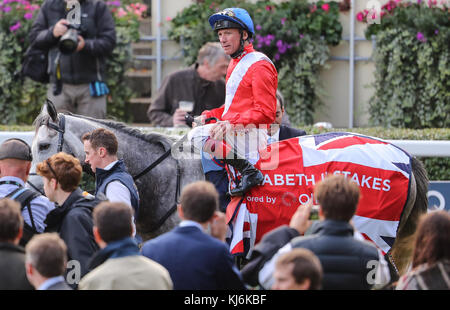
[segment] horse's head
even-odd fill
[[[34,121],[35,129],[35,134],[31,146],[33,157],[32,167],[30,173],[29,181],[30,185],[36,189],[42,190],[43,184],[40,176],[35,175],[37,164],[45,160],[54,154],[60,152],[64,152],[70,154],[79,159],[83,164],[85,156],[81,135],[90,129],[76,123],[75,118],[67,114],[58,113],[55,107],[51,101],[47,100],[40,113]]]

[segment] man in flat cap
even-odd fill
[[[13,138],[5,141],[0,145],[0,198],[8,197],[21,203],[22,213],[24,221],[24,233],[21,241],[21,245],[25,245],[34,233],[40,233],[44,232],[45,226],[44,221],[48,213],[54,208],[54,204],[47,199],[47,197],[38,194],[24,187],[27,180],[31,166],[32,156],[30,147],[26,142],[20,139]]]

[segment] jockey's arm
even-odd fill
[[[220,107],[215,109],[209,110],[204,111],[201,115],[203,120],[214,117],[218,119],[221,119],[222,115],[224,111],[225,106],[223,105]]]
[[[237,117],[229,121],[233,124],[241,124],[245,126],[251,124],[256,126],[272,124],[275,120],[276,114],[276,103],[277,101],[276,96],[277,84],[278,84],[276,71],[272,65],[264,61],[261,61],[251,68],[255,73],[251,75],[252,77],[251,84],[253,103],[250,108],[238,112]]]

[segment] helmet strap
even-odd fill
[[[243,32],[240,28],[239,30],[240,34],[240,45],[236,52],[235,52],[229,56],[234,59],[239,58],[242,54],[244,50],[244,45]]]

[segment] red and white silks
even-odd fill
[[[233,59],[230,63],[227,74],[225,104],[220,108],[202,112],[207,118],[215,117],[220,120],[227,121],[231,124],[232,130],[228,132],[224,139],[229,148],[233,150],[242,158],[247,158],[253,163],[259,159],[258,151],[266,147],[268,138],[267,133],[267,128],[274,120],[276,112],[276,101],[277,75],[275,67],[268,57],[262,53],[254,51],[252,45],[248,45],[240,59]],[[200,150],[209,138],[212,125],[198,126],[189,132],[188,138],[195,147]],[[223,159],[227,152],[225,151],[223,155],[215,154],[216,158]]]

